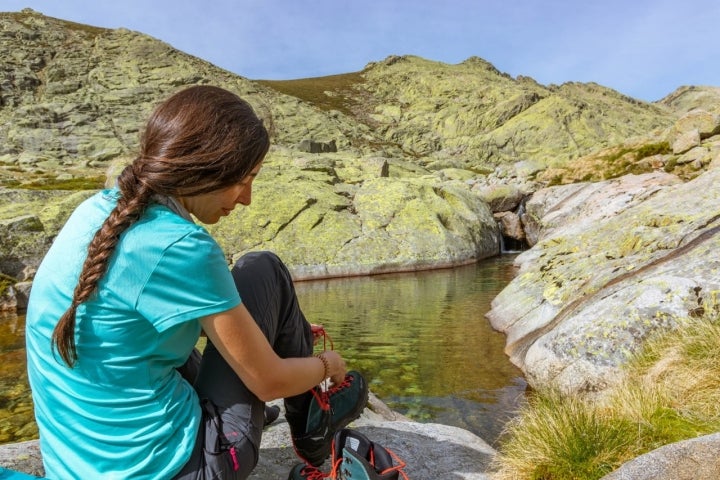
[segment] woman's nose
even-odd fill
[[[251,203],[252,190],[250,186],[245,187],[247,188],[243,188],[236,200],[236,202],[241,204],[244,206],[249,206]]]

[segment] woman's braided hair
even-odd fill
[[[88,247],[88,253],[73,294],[71,305],[60,319],[53,332],[51,343],[68,366],[73,367],[77,359],[75,336],[76,311],[79,305],[90,299],[108,268],[108,263],[122,233],[141,217],[154,194],[173,196],[191,196],[223,189],[236,184],[249,174],[264,158],[269,148],[270,141],[268,132],[249,104],[233,93],[218,87],[208,86],[193,86],[178,92],[156,107],[149,119],[141,139],[139,156],[122,171],[117,180],[120,195],[116,206],[95,234]]]

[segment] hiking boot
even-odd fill
[[[316,386],[311,392],[312,396],[305,416],[286,410],[286,417],[290,426],[291,434],[296,454],[308,464],[316,467],[321,465],[331,453],[332,441],[335,432],[346,427],[350,422],[358,418],[367,404],[368,398],[368,386],[363,376],[355,371],[349,371],[341,384],[332,386],[327,392]]]
[[[298,464],[291,470],[287,480],[323,480],[331,477],[326,475],[314,466],[305,464]]]
[[[407,476],[403,469],[405,465],[394,453],[371,441],[361,433],[348,429],[342,429],[335,434],[332,447],[333,456],[331,478],[342,480],[397,480],[401,478],[407,480]]]
[[[273,423],[279,416],[280,412],[280,407],[276,405],[266,405],[264,409],[264,427],[266,427]]]

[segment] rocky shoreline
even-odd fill
[[[436,480],[440,474],[446,479],[481,480],[492,480],[495,450],[479,437],[463,429],[439,424],[413,422],[390,410],[379,400],[371,395],[370,403],[360,418],[349,426],[364,434],[374,442],[392,450],[406,465],[404,471],[412,480]],[[720,458],[716,455],[720,444],[720,432],[664,446],[630,461],[600,480],[715,480],[720,470]],[[262,480],[286,478],[289,471],[298,461],[290,442],[287,423],[282,416],[264,431],[261,445],[259,462],[250,479]],[[39,477],[45,475],[37,439],[13,444],[0,445],[0,466]]]
[[[369,405],[358,420],[349,426],[364,434],[373,441],[390,449],[407,465],[403,471],[413,480],[437,480],[437,473],[454,474],[444,478],[461,478],[469,480],[489,480],[487,473],[495,450],[474,434],[462,429],[439,424],[413,422],[390,410],[372,394]],[[264,431],[261,445],[259,462],[250,479],[265,480],[286,478],[291,468],[299,462],[292,447],[287,423],[282,416]],[[41,477],[45,474],[37,440],[0,446],[0,466]]]

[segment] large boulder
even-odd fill
[[[717,453],[720,449],[720,432],[666,445],[634,459],[626,463],[613,472],[605,476],[600,480],[714,480],[720,477],[720,457]]]
[[[720,263],[716,254],[720,244],[720,192],[717,188],[720,172],[715,168],[686,183],[677,183],[661,176],[652,181],[633,178],[595,184],[593,195],[577,202],[586,186],[556,187],[538,195],[553,199],[554,208],[548,208],[539,219],[539,239],[533,248],[518,256],[516,262],[520,268],[516,277],[494,300],[488,316],[493,326],[507,335],[506,351],[512,362],[522,369],[532,386],[555,385],[569,393],[600,393],[620,382],[620,368],[642,345],[645,339],[657,331],[674,328],[678,323],[699,314],[715,301],[715,293],[720,287]],[[624,184],[631,193],[623,191],[618,184]]]
[[[535,192],[525,204],[525,209],[522,218],[528,243],[533,246],[540,238],[547,240],[557,234],[566,236],[574,232],[582,231],[599,221],[607,220],[630,207],[639,204],[667,186],[682,183],[678,177],[661,171],[640,175],[629,175],[603,182],[583,182],[542,189]]]
[[[340,156],[323,157],[311,161],[279,155],[267,160],[255,183],[253,204],[247,209],[241,209],[218,224],[209,227],[232,260],[251,250],[264,249],[274,251],[284,259],[296,279],[369,274],[394,271],[406,271],[459,265],[496,255],[499,251],[498,226],[487,205],[461,182],[443,181],[436,175],[407,174],[399,176],[397,166],[392,176],[386,176],[385,169],[373,159],[367,161]]]

